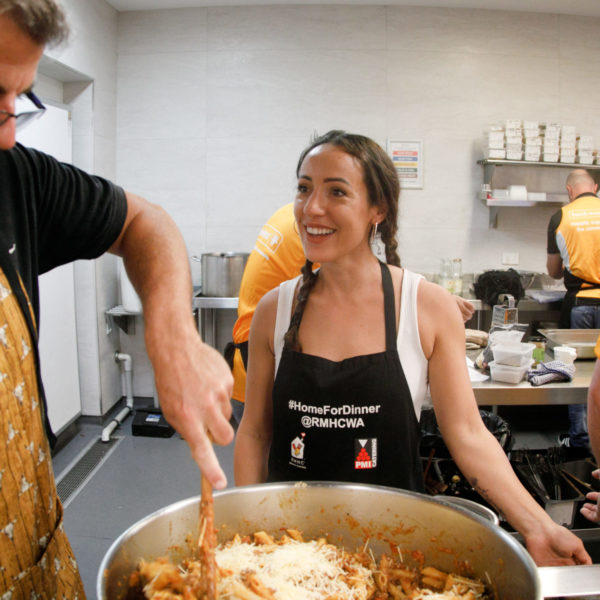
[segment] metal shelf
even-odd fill
[[[600,164],[594,164],[571,163],[555,162],[533,161],[499,159],[481,159],[477,161],[477,163],[485,166],[489,165],[500,166],[506,165],[509,166],[538,166],[570,168],[570,169],[579,168],[589,170],[600,170]]]
[[[578,163],[551,162],[497,159],[481,159],[476,162],[484,168],[484,177],[483,183],[491,186],[495,168],[504,166],[508,167],[561,168],[595,170],[600,170],[600,164],[595,164],[589,165]],[[563,204],[567,202],[568,198],[566,194],[556,194],[547,194],[553,199],[544,201],[521,201],[519,202],[507,200],[506,201],[492,198],[488,199],[483,197],[481,199],[489,209],[489,229],[497,227],[497,218],[500,209],[506,207],[528,207],[549,205],[556,204]]]
[[[115,323],[124,333],[129,334],[131,328],[131,334],[135,334],[135,317],[141,315],[141,312],[131,312],[126,310],[121,304],[105,311],[105,315],[107,323],[107,334],[112,330],[112,323]]]

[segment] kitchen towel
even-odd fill
[[[528,370],[527,379],[533,386],[537,386],[552,382],[571,381],[575,372],[575,366],[572,364],[570,365],[560,361],[553,361],[545,363],[540,363],[537,369]]]

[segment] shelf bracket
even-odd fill
[[[135,318],[137,313],[131,313],[124,310],[122,306],[117,306],[105,311],[106,329],[107,336],[111,332],[115,324],[126,334],[135,335]]]
[[[488,227],[489,229],[493,229],[497,228],[497,220],[499,211],[499,207],[491,206],[493,207],[489,207],[489,220]]]
[[[484,183],[487,184],[491,185],[496,165],[487,163],[485,164],[484,165]]]

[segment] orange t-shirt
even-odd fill
[[[564,281],[568,290],[574,290],[578,298],[600,299],[600,277],[600,200],[595,194],[586,193],[579,196],[554,214],[549,225],[548,254],[560,252],[565,270]],[[595,286],[590,288],[588,284]]]
[[[600,337],[599,335],[595,348],[595,354],[598,359],[600,359]]]
[[[240,287],[238,307],[238,318],[233,329],[233,341],[238,344],[248,340],[251,321],[259,300],[270,290],[276,287],[282,282],[297,276],[305,262],[305,258],[300,238],[296,228],[292,202],[277,210],[262,228],[246,264]],[[240,352],[236,350],[233,369],[234,385],[232,398],[244,402],[246,374]]]

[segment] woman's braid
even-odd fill
[[[303,277],[301,285],[298,292],[297,300],[295,310],[291,318],[290,326],[284,337],[284,346],[290,349],[298,352],[302,351],[301,346],[298,340],[298,333],[302,315],[305,306],[309,295],[317,280],[318,272],[313,272],[312,268],[313,264],[308,258],[301,270]]]

